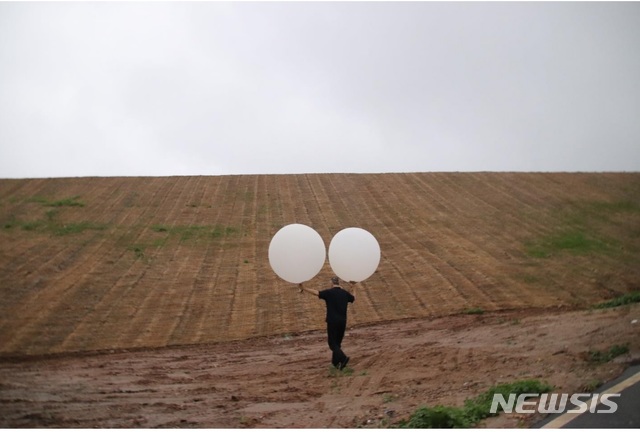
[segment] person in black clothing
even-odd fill
[[[342,351],[341,345],[346,329],[348,303],[353,303],[355,300],[355,296],[342,288],[339,284],[339,278],[334,276],[331,280],[333,285],[331,288],[320,291],[313,289],[304,287],[299,283],[300,292],[304,291],[317,296],[326,302],[326,316],[328,344],[332,352],[332,364],[337,368],[341,370],[346,366],[349,361],[349,357]]]

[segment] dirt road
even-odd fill
[[[329,353],[323,332],[317,331],[214,344],[148,350],[6,359],[0,360],[0,427],[127,427],[194,427],[207,428],[250,427],[273,428],[384,427],[405,418],[422,405],[458,405],[498,383],[527,379],[538,379],[550,383],[560,392],[587,390],[619,374],[628,362],[640,359],[640,322],[640,304],[599,311],[537,310],[502,312],[397,321],[350,328],[343,346],[352,359],[349,373],[333,373],[329,367]],[[589,350],[607,350],[612,344],[627,344],[631,347],[629,353],[603,364],[589,363],[586,354]],[[498,427],[516,427],[529,424],[538,418],[504,414],[487,421],[483,426]]]

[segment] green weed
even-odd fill
[[[640,212],[640,203],[629,199],[623,199],[612,202],[602,201],[595,201],[567,202],[556,214],[560,224],[556,227],[557,232],[525,243],[525,250],[528,255],[535,258],[547,258],[557,253],[567,252],[574,255],[597,254],[615,254],[619,249],[620,242],[624,239],[605,237],[598,234],[604,224],[610,226],[617,223],[610,217],[621,214],[636,214]]]
[[[640,212],[640,205],[633,201],[629,200],[619,200],[621,201],[607,202],[593,202],[589,205],[595,210],[599,212],[608,212],[606,213],[615,212],[629,212],[631,213]]]
[[[48,222],[53,222],[57,216],[58,214],[58,210],[52,209],[53,210],[48,210],[45,214],[46,217]]]
[[[422,407],[415,411],[407,422],[400,427],[414,429],[433,428],[437,429],[450,428],[468,428],[472,426],[471,420],[467,417],[464,409],[461,408],[438,405],[434,407]]]
[[[137,259],[139,259],[144,258],[145,254],[144,255],[145,246],[141,245],[132,245],[128,247],[128,250],[132,251]]]
[[[386,403],[390,403],[396,400],[397,399],[397,395],[386,393],[383,397],[383,403],[388,404]]]
[[[537,242],[529,243],[526,246],[526,250],[529,255],[536,258],[547,258],[556,253],[565,251],[575,255],[583,255],[589,253],[605,253],[611,251],[611,243],[586,234],[581,230],[573,229],[550,235]]]
[[[603,384],[603,382],[597,379],[591,379],[591,380],[582,386],[581,389],[582,391],[592,393],[597,389]]]
[[[56,211],[51,211],[46,213],[46,220],[25,221],[21,221],[13,219],[3,225],[5,229],[10,229],[18,227],[25,231],[49,234],[57,236],[61,236],[81,233],[87,230],[93,230],[95,231],[107,229],[106,225],[86,221],[66,223],[62,222],[56,220]]]
[[[596,309],[600,309],[611,308],[629,304],[636,303],[640,303],[640,291],[634,291],[608,301],[598,304],[593,307]]]
[[[463,311],[464,314],[477,315],[481,315],[485,313],[485,311],[481,308],[475,307],[477,308],[470,308]]]
[[[237,233],[238,229],[234,227],[226,227],[218,225],[214,226],[208,225],[180,225],[176,226],[154,225],[150,227],[154,232],[161,233],[165,233],[171,236],[178,236],[181,241],[215,239],[233,235]]]
[[[27,202],[36,202],[48,207],[84,207],[85,205],[84,203],[78,200],[81,196],[75,196],[58,200],[53,201],[46,198],[36,196],[28,199]]]
[[[352,368],[348,366],[342,369],[341,370],[332,365],[329,368],[329,376],[334,378],[348,376],[352,376],[354,372]]]
[[[629,344],[623,345],[614,345],[607,350],[608,351],[591,350],[587,352],[587,362],[592,363],[599,364],[606,363],[621,355],[625,354],[629,352]]]
[[[19,226],[25,231],[40,231],[47,227],[47,223],[41,220],[37,220],[35,221],[18,222]]]
[[[400,422],[399,426],[403,428],[468,428],[472,427],[485,418],[497,415],[490,412],[491,405],[494,394],[502,394],[506,399],[509,394],[538,393],[544,393],[550,391],[553,387],[535,380],[524,380],[511,383],[502,384],[492,387],[487,391],[472,399],[467,399],[462,407],[454,407],[438,405],[434,407],[422,407],[415,411],[407,421]]]

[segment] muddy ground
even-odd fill
[[[526,379],[538,379],[552,384],[559,393],[594,389],[598,384],[618,376],[628,364],[640,358],[640,318],[640,304],[601,311],[541,310],[513,311],[397,321],[348,329],[343,348],[352,359],[347,373],[337,373],[329,367],[330,355],[323,332],[291,334],[226,343],[149,350],[91,353],[7,359],[0,359],[0,427],[144,428],[165,427],[236,428],[309,428],[386,427],[406,418],[419,407],[425,405],[462,405],[465,399],[478,395],[497,383]],[[630,352],[604,364],[589,363],[588,350],[608,350],[612,345],[630,343]],[[479,425],[489,427],[520,427],[529,425],[541,417],[503,414]]]

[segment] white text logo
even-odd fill
[[[569,401],[574,407],[566,413],[584,413],[588,411],[591,413],[615,413],[618,406],[612,399],[620,396],[620,394],[595,394],[579,393],[571,395],[567,394],[528,393],[524,393],[519,395],[514,394],[510,394],[507,399],[501,394],[494,394],[490,411],[493,415],[498,412],[499,405],[505,413],[511,413],[515,410],[516,413],[523,414],[535,413],[536,411],[540,413],[563,413]],[[527,400],[540,398],[537,400]]]

